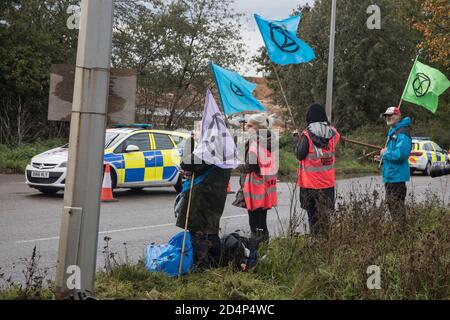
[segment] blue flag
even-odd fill
[[[311,47],[296,36],[298,27],[301,17],[300,15],[291,17],[280,21],[272,20],[266,20],[256,14],[254,16],[265,44],[267,52],[272,62],[282,65],[305,63],[315,59],[315,54]]]
[[[211,63],[212,70],[216,83],[222,103],[223,111],[225,115],[246,111],[266,111],[263,105],[254,97],[252,93],[256,89],[256,84],[253,83],[246,80],[240,75],[238,73],[227,70],[213,63]]]

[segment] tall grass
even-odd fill
[[[65,143],[62,139],[53,139],[49,140],[38,141],[34,143],[24,144],[17,146],[13,147],[9,147],[5,145],[0,144],[0,173],[23,173],[27,164],[28,164],[32,157],[38,154],[61,145]]]
[[[300,232],[303,216],[298,207],[297,191],[292,187],[292,212],[289,219],[282,228],[283,232],[271,240],[267,246],[260,248],[258,265],[249,272],[237,272],[232,268],[223,268],[187,275],[180,279],[172,278],[165,275],[147,272],[142,261],[134,264],[120,258],[108,249],[108,237],[104,250],[105,258],[114,257],[97,276],[95,293],[98,298],[148,299],[450,299],[450,208],[436,195],[428,194],[425,200],[419,203],[411,199],[406,206],[406,218],[404,222],[392,219],[377,191],[369,192],[365,190],[340,197],[336,211],[331,214],[328,226],[320,235],[312,236]],[[41,293],[37,293],[35,285],[31,291],[22,290],[17,286],[11,286],[0,292],[0,299],[50,298],[49,289],[44,287]],[[368,267],[373,265],[380,267],[381,290],[367,288]],[[43,283],[39,279],[28,284]]]
[[[332,216],[328,230],[319,236],[311,236],[293,232],[286,226],[285,233],[272,240],[268,246],[260,249],[260,259],[256,268],[247,273],[237,273],[230,268],[217,269],[185,276],[181,281],[161,274],[148,273],[141,262],[136,265],[119,265],[109,273],[103,272],[98,276],[96,293],[100,297],[114,297],[140,299],[446,299],[450,298],[450,209],[440,203],[437,197],[431,196],[423,203],[410,203],[407,208],[407,219],[405,223],[393,221],[377,193],[365,193],[352,196],[341,204]],[[381,290],[370,290],[367,286],[367,268],[373,264],[381,269]],[[295,229],[298,224],[289,223]]]

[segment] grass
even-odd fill
[[[230,268],[223,268],[187,275],[179,279],[146,271],[142,261],[136,264],[118,263],[112,269],[96,274],[96,298],[135,299],[267,299],[271,300],[286,299],[450,299],[450,236],[448,229],[450,222],[450,208],[441,204],[440,199],[430,194],[424,203],[410,202],[407,207],[407,223],[399,224],[388,216],[378,194],[374,193],[351,194],[332,216],[331,223],[323,234],[315,237],[297,234],[291,230],[272,240],[268,246],[260,250],[260,256],[265,256],[251,272],[237,272]],[[44,289],[40,294],[30,290],[30,297],[16,286],[0,291],[0,299],[48,299],[51,295],[51,289]],[[368,277],[367,270],[370,265],[380,266],[381,290],[369,290],[366,285]]]
[[[0,173],[5,173],[9,174],[16,173],[24,173],[26,165],[29,163],[32,157],[38,154],[48,150],[64,144],[64,141],[60,139],[51,139],[49,140],[38,141],[34,143],[23,144],[15,147],[9,147],[5,145],[0,144]]]
[[[430,202],[415,208],[410,208],[408,224],[403,228],[384,218],[384,210],[372,206],[373,201],[355,203],[351,210],[343,209],[326,236],[315,238],[307,236],[294,236],[275,239],[262,253],[267,256],[254,271],[247,273],[237,273],[228,268],[213,270],[200,274],[192,274],[179,281],[160,274],[148,274],[141,263],[134,266],[125,265],[117,268],[109,275],[104,273],[99,276],[97,282],[97,292],[99,297],[117,297],[131,299],[321,299],[450,299],[450,237],[448,233],[448,226],[450,222],[450,211],[442,207],[437,207]],[[372,265],[378,265],[381,270],[382,290],[369,290],[366,285],[367,277],[367,268]]]

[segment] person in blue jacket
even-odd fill
[[[405,216],[405,202],[407,191],[406,182],[410,181],[410,169],[408,160],[411,152],[412,144],[410,130],[411,119],[408,117],[402,119],[401,113],[399,107],[390,107],[382,115],[390,129],[388,130],[386,147],[380,151],[380,158],[382,162],[382,171],[383,181],[385,185],[386,197],[386,203],[393,218],[397,220],[404,220]]]

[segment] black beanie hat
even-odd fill
[[[308,125],[315,122],[328,122],[328,119],[326,114],[325,109],[321,104],[317,103],[312,103],[308,108],[306,115],[306,120]]]

